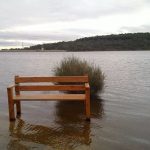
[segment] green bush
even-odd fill
[[[96,95],[101,92],[102,92],[104,85],[104,75],[99,67],[94,65],[95,64],[90,64],[86,61],[85,60],[81,60],[78,58],[71,56],[73,57],[68,57],[63,59],[60,63],[59,65],[55,66],[54,71],[54,75],[57,76],[73,76],[88,75],[89,79],[89,82],[91,91],[91,95]]]

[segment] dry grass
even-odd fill
[[[73,57],[69,57],[65,58],[61,61],[59,65],[55,66],[54,71],[54,75],[57,76],[71,76],[88,75],[89,77],[89,82],[91,89],[91,95],[96,95],[101,92],[103,91],[104,83],[104,75],[99,67],[93,64],[89,64],[88,62],[84,60],[80,60],[79,58],[72,56]]]

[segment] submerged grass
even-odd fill
[[[59,65],[55,66],[54,71],[54,75],[57,76],[73,76],[88,75],[89,79],[89,83],[91,88],[91,95],[96,95],[101,92],[103,91],[104,83],[104,75],[99,67],[93,64],[88,63],[86,60],[80,60],[79,58],[72,56],[70,57],[64,58],[60,63]]]

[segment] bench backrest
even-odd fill
[[[16,94],[20,94],[20,91],[84,91],[85,89],[85,85],[81,84],[75,85],[71,85],[71,83],[88,83],[88,76],[63,76],[45,77],[27,77],[15,76],[15,88]],[[54,85],[48,84],[50,85],[42,85],[36,84],[35,86],[35,83],[50,83],[48,82],[57,83],[67,83],[65,84],[67,85],[62,85],[60,84]],[[34,83],[34,85],[30,85],[28,84],[24,85],[20,85],[20,83]],[[68,86],[67,84],[68,82],[69,84]]]
[[[77,83],[81,82],[79,83],[84,83],[88,82],[88,76],[62,76],[46,77],[23,77],[15,76],[15,82],[16,84],[21,83],[25,83],[40,82],[64,82],[69,83],[67,82],[72,83]]]

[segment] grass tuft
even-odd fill
[[[91,92],[91,96],[96,95],[101,92],[103,91],[104,85],[104,79],[105,79],[104,75],[99,67],[93,64],[88,63],[86,60],[80,60],[79,58],[72,56],[70,57],[64,58],[60,63],[59,65],[55,66],[54,71],[54,75],[57,76],[73,76],[88,75],[89,79],[89,81]]]

